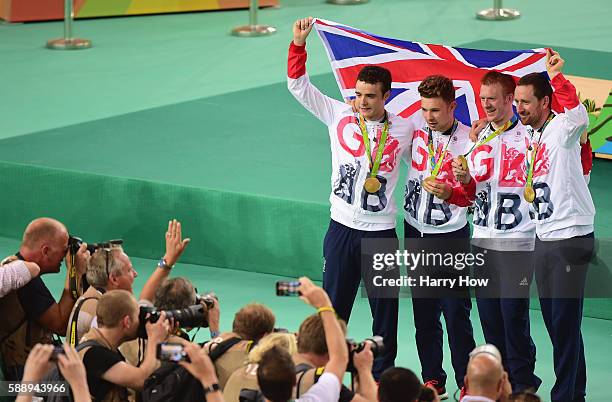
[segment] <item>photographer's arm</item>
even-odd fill
[[[215,298],[213,298],[213,307],[208,310],[208,315],[209,329],[212,340],[220,334],[220,314],[219,301]]]
[[[325,372],[336,375],[341,384],[348,364],[348,351],[345,338],[327,293],[321,288],[315,285],[306,277],[299,278],[300,284],[298,289],[302,294],[301,298],[309,304],[316,308],[320,314],[324,329],[327,347],[328,348],[329,360],[325,367]]]
[[[138,368],[124,362],[117,363],[108,370],[102,376],[103,379],[112,383],[139,391],[143,388],[145,380],[156,370],[158,362],[156,356],[157,345],[166,339],[169,333],[171,325],[167,319],[163,311],[155,324],[149,323],[146,324],[147,338],[147,342],[144,359]]]
[[[59,302],[53,304],[43,313],[37,319],[38,324],[58,335],[65,336],[68,323],[71,312],[76,300],[72,297],[69,286],[69,273],[67,272],[64,288],[61,296]],[[75,264],[79,276],[85,273],[90,254],[87,250],[87,244],[83,242],[77,252]]]
[[[354,354],[354,365],[357,370],[357,381],[356,394],[352,401],[353,402],[358,402],[375,401],[377,398],[377,386],[372,373],[372,369],[374,357],[371,351],[371,344],[367,341],[364,348],[361,352]]]
[[[156,291],[164,280],[168,277],[171,269],[176,263],[190,241],[190,238],[182,239],[182,232],[181,223],[175,219],[168,222],[168,229],[165,235],[166,243],[166,251],[163,259],[167,268],[160,267],[159,265],[144,285],[140,295],[140,300],[147,300],[154,304]]]

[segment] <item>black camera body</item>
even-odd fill
[[[206,309],[208,310],[214,307],[214,300],[218,301],[218,297],[216,295],[212,294],[205,294],[203,295],[196,293],[196,303],[205,305]]]
[[[183,309],[165,310],[159,310],[155,307],[145,306],[140,306],[139,317],[139,322],[138,337],[145,339],[147,338],[146,329],[146,322],[156,323],[159,319],[162,312],[165,312],[168,320],[174,319],[174,322],[179,324],[181,328],[191,328],[202,327],[207,328],[209,325],[208,320],[207,307],[202,304],[196,304]]]
[[[369,343],[374,359],[380,356],[384,353],[384,344],[383,337],[376,335],[366,339],[359,343],[356,342],[352,339],[346,339],[347,345],[349,352],[349,361],[347,367],[347,372],[353,373],[357,371],[354,365],[354,355],[364,350],[366,343]]]
[[[97,250],[101,248],[111,248],[115,246],[120,246],[124,243],[122,239],[116,239],[103,242],[93,243],[87,243],[87,250],[92,254]],[[83,242],[81,238],[71,235],[70,234],[68,242],[69,249],[71,254],[75,255]]]

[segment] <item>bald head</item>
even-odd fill
[[[503,375],[503,368],[500,361],[492,355],[488,353],[481,353],[472,357],[468,364],[466,378],[466,384],[469,395],[480,396],[484,396],[496,400],[500,392]]]
[[[69,237],[66,227],[60,222],[51,218],[38,218],[29,223],[24,232],[20,252],[27,261],[36,262],[41,268],[41,273],[52,272],[58,272],[62,260],[67,250],[68,237]]]
[[[38,218],[29,223],[23,235],[22,244],[24,247],[32,249],[38,248],[43,243],[48,243],[58,238],[60,235],[68,233],[64,225],[60,222],[51,218]]]

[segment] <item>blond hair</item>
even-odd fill
[[[253,349],[249,352],[248,359],[249,363],[259,363],[264,353],[276,346],[286,350],[291,355],[297,354],[297,341],[294,334],[286,333],[272,333],[263,337]]]
[[[99,300],[96,311],[97,320],[99,327],[112,328],[118,327],[125,316],[132,316],[138,313],[139,308],[136,300],[130,292],[123,290],[113,290],[103,294]]]

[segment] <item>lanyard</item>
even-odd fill
[[[490,134],[485,138],[479,142],[475,143],[471,148],[463,157],[468,156],[474,149],[489,142],[501,134],[506,131],[511,127],[517,122],[517,118],[514,114],[513,117],[502,126]]]
[[[433,144],[433,134],[431,128],[427,127],[428,137],[428,150],[430,159],[430,163],[432,171],[431,176],[437,177],[439,171],[442,165],[450,143],[452,137],[458,126],[457,120],[455,120],[451,129],[450,135],[441,155],[440,155],[436,162],[435,156],[435,152]]]
[[[379,139],[377,153],[373,162],[372,159],[370,144],[366,124],[365,126],[365,121],[361,115],[359,115],[359,125],[362,135],[370,168],[371,170],[369,176],[374,178],[377,175],[382,158],[389,130],[389,123],[388,118],[385,113],[385,121],[382,133]]]
[[[527,176],[526,187],[530,187],[532,186],[535,161],[541,138],[545,129],[550,122],[555,116],[551,111],[546,121],[543,125],[539,130],[535,130],[531,129],[530,143],[528,149],[531,153],[530,158],[525,157]],[[533,148],[531,144],[535,132],[539,133],[538,139]]]

